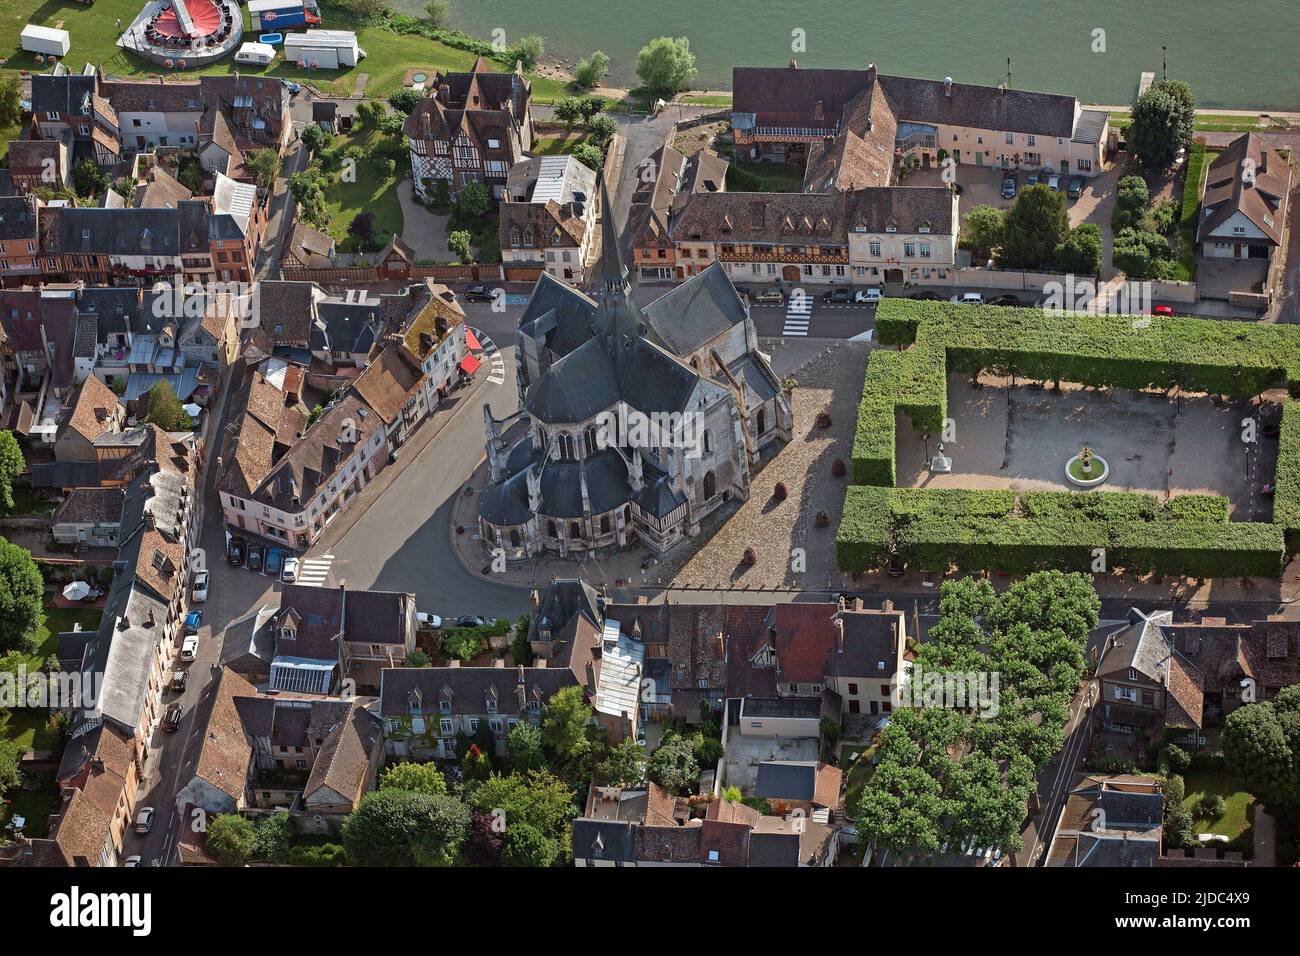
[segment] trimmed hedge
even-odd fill
[[[1175,510],[1149,495],[1121,492],[1034,492],[1019,496],[1011,492],[952,489],[925,490],[854,486],[847,489],[843,520],[837,538],[837,556],[841,569],[858,573],[882,565],[895,556],[926,571],[945,572],[952,567],[1023,573],[1046,569],[1092,571],[1097,549],[1105,550],[1106,568],[1203,577],[1280,575],[1284,549],[1282,530],[1274,524],[1227,522],[1226,502],[1209,496],[1187,496],[1196,500]],[[1209,514],[1218,514],[1222,520],[1206,520]]]
[[[1273,521],[1284,530],[1288,554],[1300,553],[1300,402],[1288,399],[1284,404],[1279,436],[1279,448],[1276,466]]]
[[[1300,552],[1300,402],[1288,400],[1284,407],[1272,524],[1229,523],[1229,501],[1221,496],[1183,495],[1164,504],[1151,495],[1123,492],[1035,492],[1017,496],[1007,492],[896,489],[896,420],[901,411],[915,430],[939,434],[947,413],[946,374],[990,372],[1046,382],[1070,382],[1108,388],[1185,390],[1248,397],[1286,383],[1293,396],[1300,393],[1300,328],[1226,321],[1048,312],[1038,309],[971,306],[915,300],[885,299],[876,313],[877,342],[900,351],[876,350],[869,358],[854,441],[851,478],[864,488],[851,488],[836,546],[841,569],[859,572],[896,556],[930,571],[954,566],[1022,572],[1038,569],[1091,570],[1094,548],[1106,548],[1107,567],[1136,571],[1212,576],[1279,576],[1285,554]]]

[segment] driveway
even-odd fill
[[[406,178],[397,187],[403,218],[402,240],[414,251],[417,260],[440,262],[450,261],[450,252],[447,246],[449,216],[434,214],[414,200],[412,179]]]

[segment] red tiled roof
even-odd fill
[[[776,604],[773,614],[773,623],[776,631],[777,681],[784,683],[821,683],[828,672],[827,662],[836,647],[837,633],[834,621],[836,606],[828,603],[808,604]]]

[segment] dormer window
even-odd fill
[[[1137,680],[1137,673],[1135,669],[1131,668],[1128,671],[1128,680]]]
[[[486,712],[491,713],[497,713],[497,701],[492,698],[487,698],[485,702],[486,708]]]
[[[451,714],[451,701],[447,699],[439,699],[439,705],[440,713],[445,714]]]

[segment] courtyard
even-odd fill
[[[1273,481],[1278,445],[1274,428],[1282,409],[1275,403],[1266,401],[1261,414],[1251,399],[1222,400],[1218,397],[1111,389],[1101,391],[1067,383],[1057,391],[1036,383],[1014,385],[1008,380],[983,375],[977,388],[966,375],[948,375],[948,411],[953,441],[945,443],[944,454],[953,460],[951,473],[930,472],[930,459],[936,452],[936,435],[925,441],[901,412],[896,417],[898,482],[900,487],[932,488],[1005,489],[1016,491],[1074,490],[1064,475],[1065,462],[1086,445],[1108,462],[1111,474],[1098,490],[1146,492],[1162,497],[1186,494],[1221,495],[1229,499],[1231,520],[1271,521],[1271,501],[1260,494],[1260,487]],[[1242,443],[1243,420],[1259,415],[1255,444]]]

